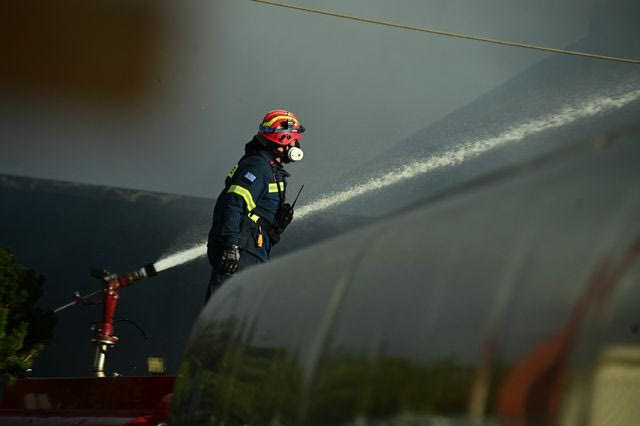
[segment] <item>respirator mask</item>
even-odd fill
[[[284,152],[282,158],[285,163],[293,162],[302,160],[304,153],[300,146],[299,142],[296,140],[295,145],[286,147]]]

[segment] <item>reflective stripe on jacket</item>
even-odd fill
[[[286,190],[286,179],[289,175],[282,167],[268,152],[262,150],[247,152],[231,171],[225,181],[225,187],[218,197],[214,210],[213,221],[208,240],[209,250],[218,252],[220,248],[236,244],[243,250],[250,252],[264,261],[268,260],[271,244],[265,231],[260,229],[257,222],[259,217],[273,224],[276,212],[280,204],[279,187],[283,197]],[[260,232],[263,235],[259,243]]]

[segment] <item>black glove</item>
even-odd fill
[[[238,245],[233,245],[224,249],[220,261],[220,267],[224,273],[229,274],[233,274],[237,271],[239,263],[240,257],[240,253]]]

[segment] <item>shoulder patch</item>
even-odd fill
[[[244,179],[251,183],[252,183],[256,180],[256,176],[250,172],[246,172],[243,177],[244,177]]]

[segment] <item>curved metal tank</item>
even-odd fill
[[[640,132],[634,132],[578,146],[452,191],[392,217],[237,275],[215,294],[196,322],[177,377],[169,424],[228,424],[487,425],[632,425],[640,418],[640,275]]]

